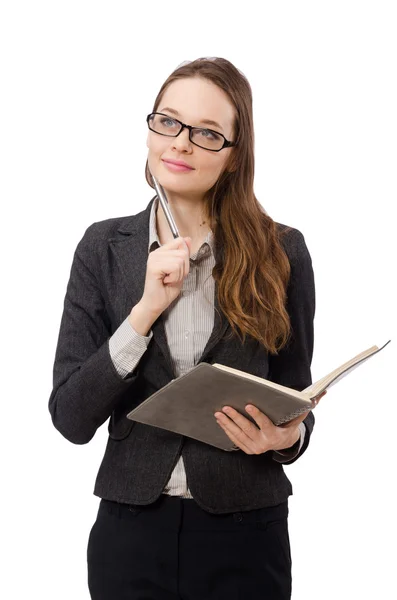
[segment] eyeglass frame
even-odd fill
[[[232,142],[226,139],[224,135],[217,131],[204,127],[200,127],[188,125],[173,117],[164,113],[157,112],[153,112],[148,115],[146,119],[148,126],[149,130],[160,135],[168,137],[178,137],[185,128],[189,130],[189,138],[190,142],[200,148],[214,152],[218,152],[225,148],[237,146],[237,142]],[[224,144],[220,149],[216,150],[204,147],[192,141],[191,137],[193,129],[205,130],[216,134],[220,136],[224,139]],[[167,117],[172,120],[180,124],[181,128],[179,132],[175,135],[171,135],[160,133],[151,128],[149,124],[149,120],[152,115],[161,115]]]

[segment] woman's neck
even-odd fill
[[[192,240],[192,254],[195,247],[199,248],[210,230],[208,222],[204,212],[204,203],[197,200],[187,200],[180,198],[173,197],[171,194],[167,193],[170,209],[176,224],[179,232],[182,237],[190,237]],[[157,231],[161,244],[170,242],[173,238],[172,234],[160,203],[159,202],[156,218]]]

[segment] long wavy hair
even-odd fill
[[[215,84],[227,94],[235,109],[234,136],[237,146],[233,148],[229,160],[217,181],[204,197],[204,210],[215,238],[216,262],[212,275],[217,283],[218,302],[232,329],[244,342],[247,335],[259,341],[271,354],[276,354],[289,340],[291,325],[286,307],[287,287],[290,275],[290,264],[281,242],[281,236],[286,233],[276,224],[259,203],[253,191],[254,175],[254,135],[251,86],[245,76],[232,63],[222,58],[201,58],[184,63],[171,73],[162,86],[154,103],[153,112],[157,110],[166,89],[176,80],[194,77],[204,78]],[[154,188],[147,161],[145,172],[147,183]]]

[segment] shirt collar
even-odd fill
[[[148,254],[154,249],[161,246],[157,231],[156,222],[156,214],[159,202],[158,197],[156,197],[152,205],[150,214],[149,225],[149,237]],[[215,242],[213,232],[209,231],[205,239],[196,254],[191,256],[191,260],[199,259],[210,253],[214,256],[215,254]]]

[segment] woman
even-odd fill
[[[150,599],[265,599],[285,600],[291,596],[291,559],[288,532],[288,497],[293,490],[281,464],[294,462],[306,450],[315,419],[310,411],[283,427],[276,427],[258,408],[246,405],[257,425],[227,406],[214,417],[239,450],[229,453],[186,437],[128,420],[126,415],[151,394],[202,361],[225,364],[302,391],[310,384],[315,302],[313,274],[310,256],[300,231],[275,223],[264,211],[253,193],[254,161],[251,88],[245,77],[227,59],[201,59],[181,65],[163,84],[148,120],[146,179],[153,188],[150,171],[164,187],[181,237],[174,240],[156,196],[140,214],[97,222],[88,227],[75,252],[66,295],[54,365],[54,387],[48,404],[55,427],[74,444],[87,443],[109,417],[109,439],[93,492],[102,499],[88,542],[88,584],[93,600]]]

